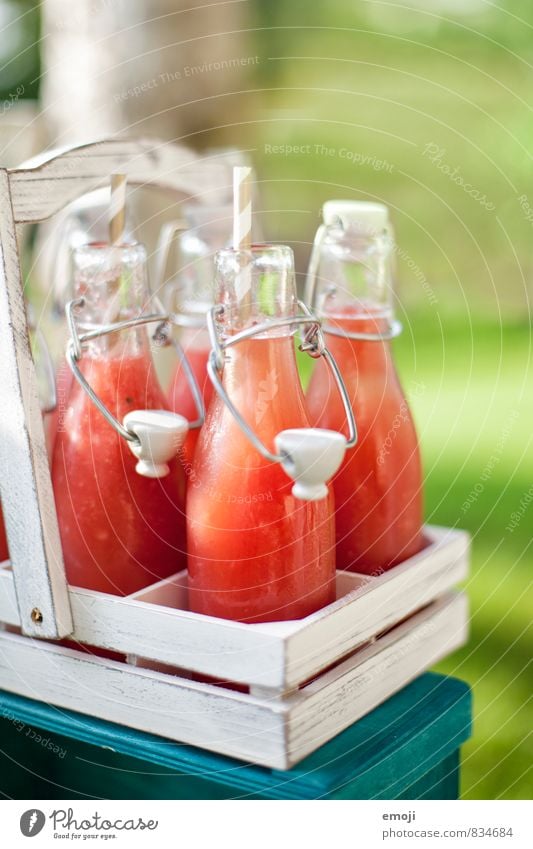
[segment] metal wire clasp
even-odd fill
[[[92,388],[80,370],[78,364],[83,355],[84,346],[91,340],[110,334],[152,323],[157,323],[152,339],[161,345],[172,345],[176,350],[192,393],[197,413],[197,419],[188,423],[188,429],[200,428],[205,419],[205,410],[202,395],[185,353],[177,340],[173,339],[170,330],[170,324],[174,324],[172,315],[161,313],[154,313],[105,325],[101,325],[79,334],[74,311],[83,307],[86,301],[83,297],[68,302],[66,306],[66,314],[70,335],[66,351],[66,359],[75,378],[108,422],[123,439],[135,445],[140,445],[139,437],[120,422],[102,401]]]
[[[345,442],[345,448],[352,448],[357,443],[357,431],[355,419],[344,382],[335,360],[325,345],[320,321],[303,302],[297,301],[301,313],[293,317],[280,318],[266,321],[248,328],[222,340],[217,329],[217,321],[224,312],[224,306],[215,306],[207,314],[207,324],[212,348],[207,365],[208,373],[216,391],[230,411],[245,435],[261,455],[272,462],[285,464],[288,458],[286,453],[275,453],[269,450],[254,432],[230,399],[219,377],[224,363],[224,351],[244,340],[276,328],[285,327],[304,326],[305,330],[301,335],[302,340],[299,349],[306,352],[314,358],[323,357],[331,370],[343,403],[348,425],[348,437]]]

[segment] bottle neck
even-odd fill
[[[289,427],[302,427],[308,424],[303,393],[300,382],[295,357],[293,327],[282,322],[297,315],[297,304],[292,250],[284,246],[259,245],[247,250],[224,250],[217,253],[215,264],[215,300],[223,309],[218,322],[218,331],[222,340],[226,342],[223,378],[227,393],[253,429],[271,446],[276,433]],[[227,345],[233,336],[251,328],[259,331],[253,337],[242,339],[233,345]]]
[[[295,315],[298,307],[294,277],[294,265],[292,251],[287,246],[255,245],[251,249],[243,250],[226,249],[217,252],[215,260],[215,303],[224,308],[219,325],[223,335],[230,336],[248,328],[266,323],[274,324],[277,319],[286,319]],[[287,327],[279,328],[271,327],[268,332],[271,335],[286,335]]]
[[[96,243],[77,249],[74,253],[74,287],[75,297],[85,299],[77,318],[78,326],[82,332],[136,318],[149,311],[150,298],[146,273],[146,254],[143,246],[137,244],[118,246]],[[149,354],[149,347],[147,325],[141,327],[103,335],[91,341],[87,346],[86,353],[90,356],[130,357]]]
[[[367,312],[370,320],[380,312],[392,314],[393,283],[392,276],[392,239],[389,233],[378,233],[360,232],[352,228],[343,228],[339,226],[327,226],[315,244],[312,266],[315,270],[315,288],[313,302],[319,312],[326,311],[338,315],[351,314],[358,317]]]

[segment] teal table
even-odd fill
[[[3,798],[76,799],[90,797],[114,799],[226,799],[243,798],[266,799],[454,799],[459,795],[460,746],[471,734],[471,695],[466,683],[428,672],[288,772],[265,769],[55,707],[0,691],[0,792]]]

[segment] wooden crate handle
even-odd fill
[[[92,190],[107,184],[111,173],[125,173],[129,184],[139,186],[153,186],[174,192],[198,202],[219,203],[230,194],[232,178],[231,168],[224,164],[223,156],[199,156],[184,146],[152,139],[108,139],[52,153],[47,158],[34,160],[29,166],[13,169],[8,172],[11,189],[13,214],[16,224],[43,221],[58,212],[71,201]]]
[[[231,181],[231,169],[212,156],[204,160],[183,146],[156,140],[109,139],[65,150],[37,163],[10,170],[0,168],[0,392],[2,403],[0,434],[0,489],[22,630],[27,635],[49,638],[63,638],[74,631],[70,607],[43,425],[38,398],[36,374],[30,348],[16,231],[17,224],[43,221],[83,194],[106,184],[112,172],[126,173],[130,184],[157,186],[198,202],[216,203],[227,196]]]

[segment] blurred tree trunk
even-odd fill
[[[183,138],[223,123],[228,111],[226,92],[243,89],[242,80],[255,64],[246,31],[248,3],[222,2],[207,3],[203,0],[51,0],[43,0],[43,75],[42,90],[43,110],[50,141],[58,145],[96,138],[122,131],[132,135],[148,134],[168,139]]]
[[[247,32],[247,3],[197,0],[43,0],[42,99],[43,116],[49,142],[53,146],[84,142],[120,133],[179,141],[194,147],[208,145],[210,131],[220,125],[239,121],[239,113],[245,109],[246,96],[226,97],[226,93],[246,89],[245,79],[258,61],[251,51]],[[136,192],[134,205],[139,235],[152,255],[162,223],[180,215],[168,198],[164,200],[150,192]]]

